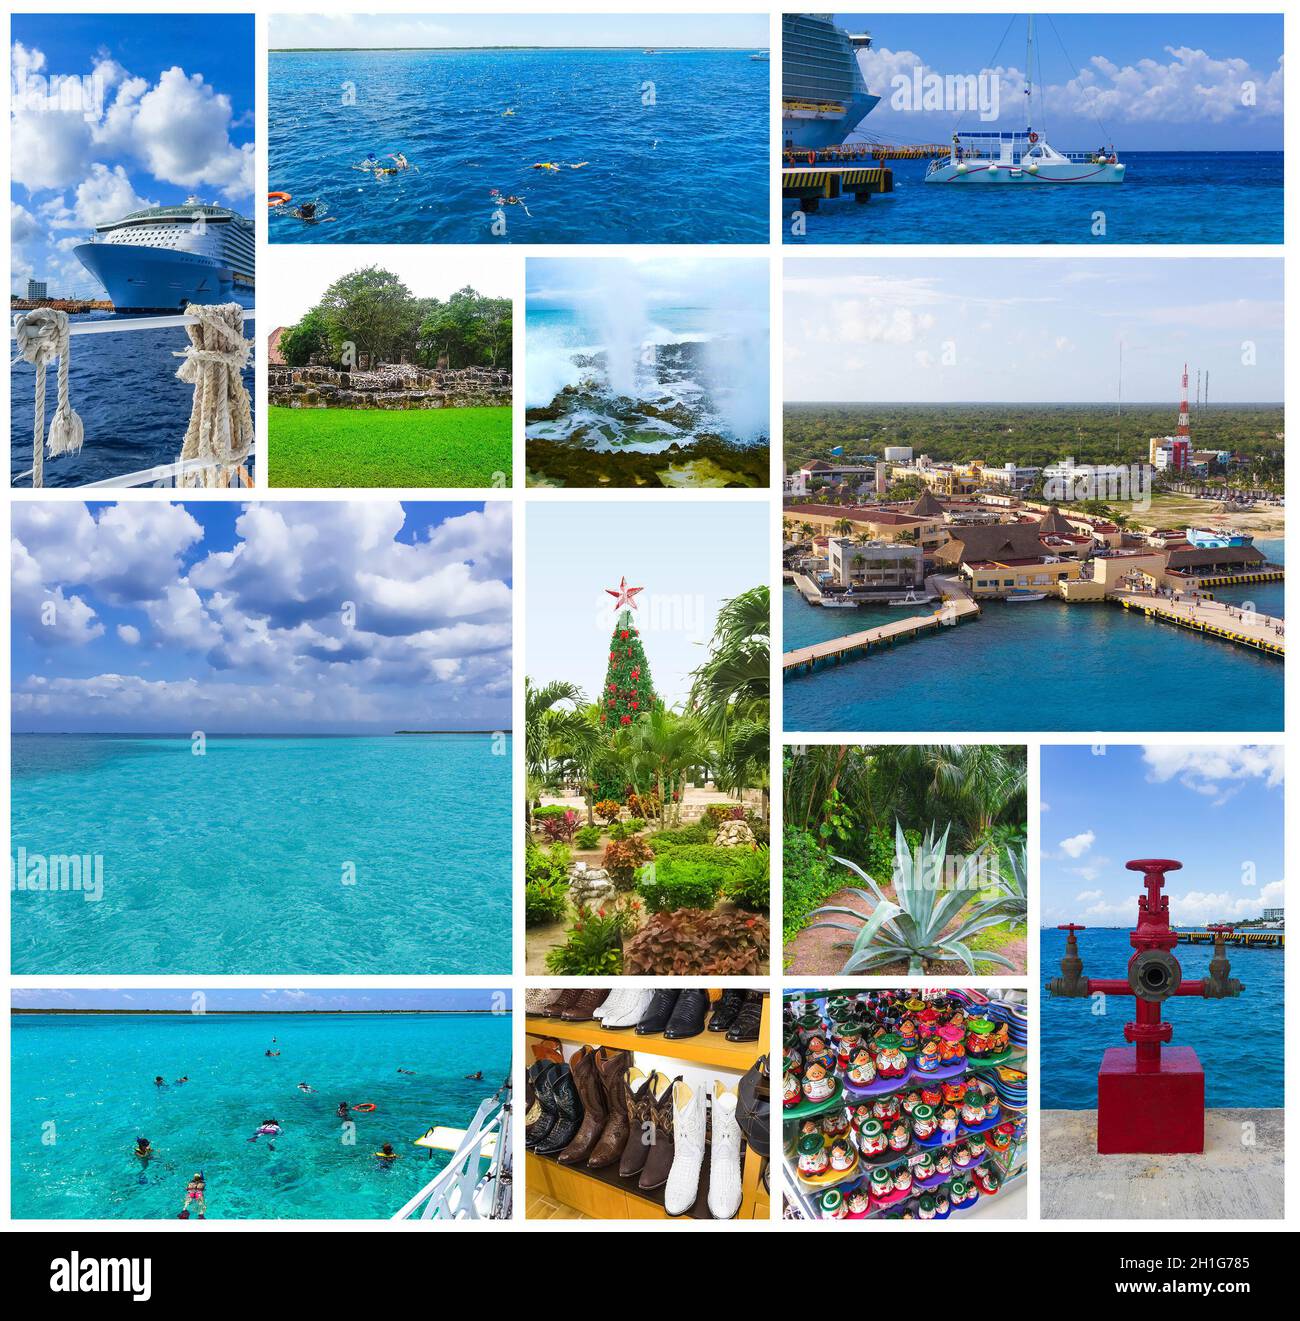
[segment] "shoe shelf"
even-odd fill
[[[630,1050],[741,1074],[746,1073],[756,1060],[768,1051],[769,1033],[770,996],[765,996],[758,1040],[745,1042],[730,1042],[724,1034],[705,1030],[693,1037],[670,1040],[661,1034],[638,1035],[634,1028],[606,1029],[597,1021],[566,1022],[561,1019],[536,1016],[525,1017],[525,1030],[529,1035],[554,1038],[562,1042]]]

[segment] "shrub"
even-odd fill
[[[624,840],[612,840],[606,847],[603,859],[603,865],[617,889],[630,890],[633,886],[638,869],[651,859],[653,855],[645,839],[640,835],[634,835]]]
[[[640,818],[631,818],[614,822],[609,829],[610,838],[616,840],[624,840],[644,829],[646,822]]]
[[[525,882],[525,918],[527,927],[562,921],[568,913],[568,887],[566,882],[548,879]]]
[[[770,906],[770,861],[768,846],[760,846],[752,850],[735,849],[728,851],[742,853],[742,862],[723,883],[723,894],[741,908],[753,911],[767,912]]]
[[[534,821],[539,822],[549,817],[558,816],[562,817],[573,810],[561,804],[553,804],[534,808],[533,816]]]
[[[748,816],[747,810],[742,804],[711,804],[706,807],[703,819],[715,830],[724,820],[746,820]]]
[[[670,857],[676,863],[688,863],[706,866],[713,870],[720,884],[723,878],[742,867],[749,850],[744,848],[726,848],[709,844],[689,844],[664,846],[657,842],[661,837],[651,837],[651,845],[657,861],[661,862]]]
[[[648,791],[644,793],[630,792],[627,798],[627,806],[630,813],[635,816],[647,819],[654,819],[660,817],[661,805],[660,797],[657,791]]]
[[[689,825],[669,830],[660,831],[650,836],[650,845],[657,852],[669,847],[687,844],[712,844],[714,833],[705,821],[701,820]]]
[[[605,799],[595,803],[593,810],[604,822],[611,823],[618,819],[622,810],[622,805],[617,801],[610,799]]]
[[[560,841],[568,842],[572,840],[580,824],[580,818],[574,810],[566,809],[562,815],[550,814],[541,819],[541,827],[548,840],[553,842]]]
[[[653,914],[642,928],[625,942],[623,958],[624,975],[758,975],[767,953],[770,933],[767,920],[759,915],[736,912],[714,912],[686,909],[670,913]]]
[[[579,909],[565,944],[549,951],[546,957],[546,969],[555,975],[574,976],[599,976],[620,975],[623,968],[623,940],[635,927],[635,909],[616,908]]]
[[[586,850],[594,849],[599,846],[602,833],[600,827],[595,825],[585,825],[576,830],[574,837],[574,843],[578,848]]]
[[[543,849],[530,840],[526,846],[525,869],[525,880],[530,882],[554,879],[567,880],[568,869],[571,862],[571,852],[565,844],[555,844],[549,850]]]
[[[674,852],[657,859],[641,871],[636,887],[651,914],[682,909],[712,909],[722,888],[722,878],[719,870],[705,862],[684,860]]]
[[[786,829],[783,842],[783,942],[788,943],[807,926],[811,913],[842,885],[839,878],[833,874],[829,856],[810,832]]]

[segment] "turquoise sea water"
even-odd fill
[[[445,1165],[447,1156],[410,1145],[434,1124],[464,1128],[510,1068],[510,1015],[240,1016],[182,1014],[174,1016],[19,1016],[12,1019],[11,1208],[16,1218],[175,1218],[191,1175],[204,1172],[209,1218],[386,1218],[396,1212]],[[356,1115],[355,1141],[349,1143],[335,1109],[341,1101],[375,1103],[374,1113]],[[272,1149],[265,1138],[246,1140],[267,1117],[276,1119],[284,1130]],[[147,1136],[159,1154],[143,1169],[132,1153],[137,1136]],[[372,1154],[387,1140],[401,1156],[383,1168]],[[185,1086],[154,1087],[159,1073],[169,1081],[188,1075]],[[264,1057],[273,1037],[281,1056]],[[302,1080],[317,1090],[312,1095],[297,1091]],[[464,1080],[481,1069],[483,1082]]]
[[[1025,604],[983,603],[980,618],[843,665],[786,680],[783,690],[785,728],[794,731],[987,731],[1009,729],[1043,731],[1278,731],[1283,721],[1283,664],[1274,658],[1139,617],[1110,605],[1073,605],[1049,600]],[[914,607],[831,610],[808,605],[791,585],[783,588],[783,650],[788,651],[919,613]],[[1250,600],[1261,614],[1283,615],[1284,583],[1214,590],[1217,599],[1240,604]],[[1271,561],[1282,563],[1282,542],[1263,540],[1256,543]]]
[[[1122,186],[1037,187],[938,185],[923,182],[928,161],[893,161],[894,193],[859,206],[850,199],[827,204],[807,218],[807,237],[792,237],[789,222],[795,203],[784,202],[784,231],[786,243],[1019,243],[1052,244],[1178,243],[1280,243],[1283,239],[1283,152],[1123,152],[1128,171]],[[1093,233],[1095,211],[1105,211],[1105,234]]]
[[[706,243],[767,242],[769,222],[769,65],[749,60],[749,51],[590,49],[273,51],[269,65],[269,188],[322,204],[329,222],[306,226],[282,208],[270,214],[269,241],[317,243]],[[352,168],[370,152],[381,159],[401,151],[418,170],[378,177]],[[506,234],[493,233],[494,188],[525,203],[504,207]],[[538,162],[560,163],[557,172],[533,169]],[[346,102],[343,88],[355,87],[355,103]]]
[[[1165,1003],[1162,1016],[1174,1025],[1172,1044],[1194,1047],[1206,1072],[1206,1104],[1211,1107],[1280,1107],[1284,1104],[1283,1025],[1284,952],[1276,950],[1227,948],[1233,976],[1246,985],[1239,998],[1215,1001],[1179,996]],[[1041,994],[1041,1102],[1043,1109],[1093,1109],[1097,1102],[1097,1071],[1105,1047],[1124,1046],[1123,1026],[1135,1016],[1133,997],[1107,997],[1105,1015],[1094,1015],[1089,1000],[1055,998]],[[1079,945],[1086,977],[1123,978],[1132,952],[1128,929],[1097,928],[1079,933]],[[1179,945],[1175,952],[1187,980],[1205,977],[1214,948],[1210,945]],[[1053,928],[1040,932],[1043,982],[1057,975],[1066,936]]]
[[[36,855],[101,855],[103,898],[89,903],[83,893],[16,891],[11,895],[13,968],[16,973],[383,974],[508,972],[510,965],[511,821],[509,740],[504,755],[494,755],[491,736],[454,734],[350,738],[210,738],[205,756],[193,756],[189,739],[120,736],[15,735],[12,741],[12,851]]]

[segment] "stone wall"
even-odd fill
[[[344,371],[329,367],[312,366],[299,368],[271,366],[268,370],[270,404],[299,408],[408,409],[512,405],[512,372],[478,367],[458,370],[420,368],[406,363],[362,371]]]

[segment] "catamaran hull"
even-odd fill
[[[116,312],[175,313],[189,303],[214,304],[233,302],[249,303],[253,286],[237,278],[231,268],[203,254],[126,244],[108,243],[84,243],[73,249],[74,254],[104,289]]]
[[[926,182],[992,185],[1075,185],[1120,184],[1124,181],[1125,165],[1121,163],[1092,165],[1079,163],[1040,165],[1035,172],[1026,167],[1000,165],[986,160],[943,165],[926,175]]]

